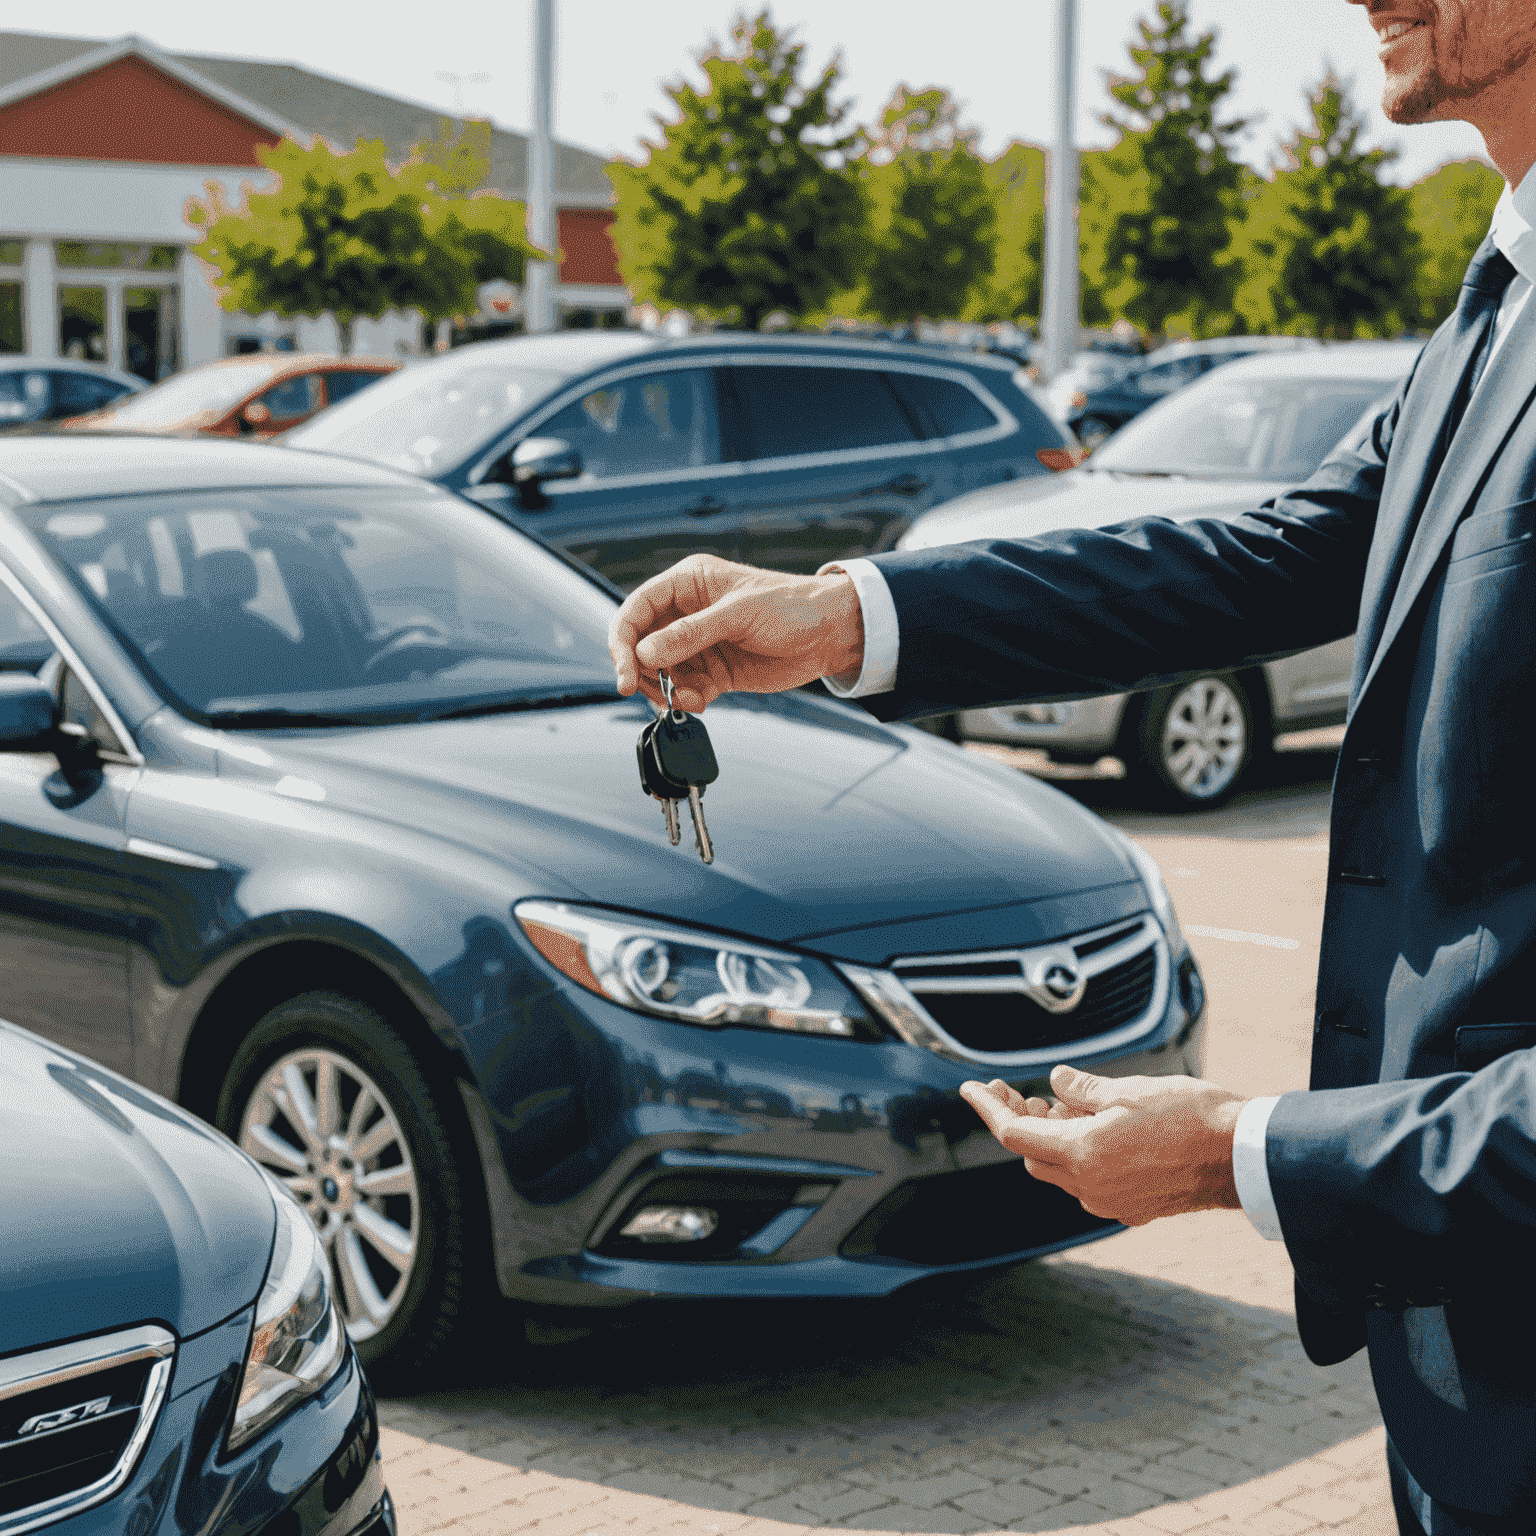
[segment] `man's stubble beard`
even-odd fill
[[[1536,51],[1536,36],[1527,36],[1501,57],[1496,47],[1488,66],[1469,75],[1465,72],[1472,62],[1465,10],[1453,18],[1440,12],[1431,33],[1431,59],[1428,68],[1395,90],[1389,76],[1382,99],[1383,114],[1396,125],[1410,125],[1462,117],[1460,112],[1442,110],[1475,98],[1525,68]],[[1446,67],[1447,56],[1451,62],[1450,72]]]

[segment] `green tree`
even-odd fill
[[[995,206],[997,228],[995,268],[989,281],[981,282],[973,289],[962,318],[973,320],[1039,321],[1043,280],[1046,153],[1039,147],[1015,141],[983,170]]]
[[[1217,40],[1214,30],[1190,37],[1187,0],[1157,0],[1154,19],[1137,21],[1141,44],[1128,48],[1138,73],[1110,81],[1110,92],[1125,114],[1105,113],[1102,121],[1122,136],[1108,157],[1115,176],[1104,179],[1115,195],[1105,241],[1106,277],[1128,280],[1122,311],[1149,331],[1162,332],[1169,317],[1188,312],[1192,332],[1203,335],[1213,316],[1228,312],[1242,273],[1234,262],[1220,259],[1231,243],[1233,223],[1241,220],[1243,168],[1231,151],[1245,120],[1217,118],[1221,102],[1233,89],[1235,70],[1210,79],[1206,72]]]
[[[403,166],[390,166],[383,141],[360,142],[351,153],[337,154],[319,138],[308,148],[290,140],[257,151],[262,165],[278,178],[273,191],[250,194],[243,209],[231,208],[211,182],[207,202],[192,200],[185,215],[205,236],[193,252],[217,269],[223,307],[236,312],[336,317],[342,353],[350,353],[357,318],[379,318],[392,309],[415,309],[432,321],[475,309],[477,285],[497,276],[520,282],[526,257],[541,254],[526,240],[524,205],[468,188],[483,179],[489,159],[475,136],[444,133],[433,143],[420,146]]]
[[[1492,213],[1504,186],[1503,179],[1490,167],[1476,160],[1448,164],[1413,185],[1410,191],[1413,224],[1422,239],[1426,258],[1420,275],[1419,294],[1421,321],[1435,326],[1453,311],[1466,268],[1488,231]]]
[[[767,10],[736,22],[728,51],[717,45],[699,60],[708,84],[702,92],[686,82],[665,88],[677,111],[672,122],[657,118],[662,142],[648,144],[645,164],[614,161],[607,167],[616,190],[614,237],[622,272],[636,299],[684,307],[754,330],[775,310],[799,317],[820,309],[858,280],[865,240],[866,204],[859,178],[849,163],[861,146],[858,132],[840,132],[848,107],[831,99],[842,70],[835,58],[812,83],[800,82],[805,48],[773,25]]]
[[[1314,333],[1335,338],[1393,335],[1416,324],[1422,243],[1412,220],[1412,197],[1407,190],[1382,182],[1381,169],[1395,157],[1395,150],[1360,147],[1365,125],[1342,83],[1330,72],[1311,95],[1313,122],[1285,146],[1287,165],[1276,177],[1293,225],[1285,237],[1274,304],[1282,318],[1300,318]]]
[[[870,248],[864,279],[870,312],[887,323],[920,315],[958,317],[974,287],[992,274],[996,262],[997,208],[984,166],[975,151],[976,131],[960,127],[958,107],[946,90],[935,86],[916,93],[900,84],[885,107],[868,153],[872,179],[883,184],[885,206]]]

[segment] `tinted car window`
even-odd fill
[[[35,533],[171,696],[195,715],[229,724],[271,723],[274,710],[314,721],[415,718],[522,697],[613,690],[605,639],[613,602],[551,553],[444,492],[371,487],[365,490],[241,491],[95,500],[75,507],[48,505],[23,511]]]
[[[8,588],[0,584],[0,671],[36,671],[52,654],[53,648],[46,635]],[[0,385],[5,382],[6,375],[0,375]]]
[[[47,375],[36,371],[8,370],[0,373],[0,425],[39,419],[46,410],[50,394]]]
[[[1381,380],[1295,378],[1228,381],[1219,373],[1141,415],[1094,456],[1094,469],[1295,480],[1305,480],[1381,391]]]
[[[672,471],[720,463],[720,445],[713,372],[703,369],[688,369],[620,379],[592,391],[539,424],[536,435],[567,440],[581,455],[584,474],[599,479]]]
[[[129,392],[126,387],[110,380],[66,371],[53,371],[50,376],[52,387],[52,399],[48,413],[50,419],[61,419],[99,409]]]
[[[328,404],[334,404],[349,397],[368,385],[387,375],[385,374],[355,369],[327,371],[324,376]]]
[[[309,413],[317,409],[320,403],[320,380],[318,374],[305,374],[286,379],[266,390],[256,402],[265,406],[274,420],[289,420]]]
[[[880,447],[911,442],[918,435],[882,374],[872,369],[764,365],[735,367],[729,372],[738,413],[742,457],[758,459]]]
[[[930,376],[893,371],[886,376],[911,413],[933,436],[946,437],[994,428],[999,424],[994,414],[973,391],[957,381]]]

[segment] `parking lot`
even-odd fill
[[[454,1391],[381,1403],[387,1476],[407,1534],[663,1532],[778,1536],[816,1527],[887,1532],[1094,1531],[1130,1536],[1158,1533],[1384,1533],[1394,1529],[1382,1460],[1383,1440],[1364,1357],[1325,1372],[1308,1364],[1293,1333],[1290,1271],[1281,1245],[1261,1242],[1239,1212],[1216,1212],[1170,1220],[998,1276],[905,1293],[885,1303],[649,1308],[586,1338],[533,1350],[516,1374],[497,1363],[498,1344],[487,1340],[485,1366]],[[1225,808],[1199,817],[1152,816],[1129,808],[1119,780],[1098,770],[1047,770],[1067,790],[1139,839],[1161,865],[1208,981],[1213,1013],[1207,1075],[1247,1095],[1305,1086],[1326,855],[1328,789],[1338,731],[1290,739],[1265,781]],[[1044,766],[1035,754],[978,748],[1034,772]]]

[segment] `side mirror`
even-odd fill
[[[58,704],[52,691],[31,673],[0,673],[0,752],[34,752],[55,750],[57,743]]]
[[[580,453],[562,438],[529,438],[516,446],[512,454],[512,481],[517,486],[536,486],[550,480],[578,478],[583,470]]]

